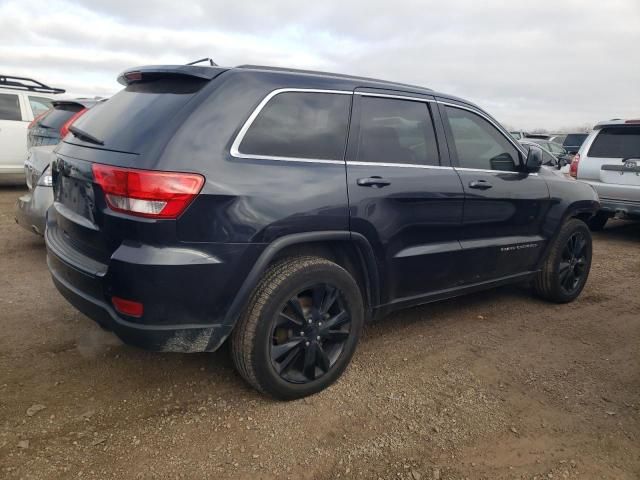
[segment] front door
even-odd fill
[[[457,285],[461,272],[461,247],[457,237],[461,225],[464,194],[459,177],[449,164],[448,153],[444,143],[442,124],[433,97],[368,89],[356,90],[347,156],[347,178],[351,231],[365,236],[373,247],[377,260],[381,281],[382,303],[418,301],[425,294]]]
[[[465,197],[463,221],[460,237],[466,260],[465,283],[474,283],[506,277],[533,270],[544,249],[546,241],[542,231],[542,223],[549,205],[549,192],[545,179],[537,174],[526,173],[523,168],[524,160],[523,149],[519,148],[497,125],[491,118],[474,108],[450,103],[439,103],[440,110],[443,115],[450,153],[464,189]]]

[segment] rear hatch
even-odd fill
[[[602,127],[589,147],[586,157],[580,160],[578,178],[581,179],[595,181],[600,197],[633,201],[640,201],[640,125],[617,125]]]
[[[150,178],[139,178],[137,172],[154,171],[154,164],[167,143],[198,102],[196,97],[210,81],[225,69],[204,67],[163,66],[139,68],[122,74],[119,79],[126,87],[107,101],[97,105],[76,121],[70,128],[71,132],[58,147],[53,169],[55,222],[50,222],[51,234],[57,236],[57,244],[70,246],[74,251],[106,264],[113,251],[125,240],[153,242],[153,238],[171,239],[175,234],[175,222],[166,216],[153,214],[154,209],[163,202],[137,201],[128,198],[129,192],[143,184],[149,189],[156,188],[156,182],[170,183],[169,188],[183,188],[178,174],[163,177],[157,172]],[[105,185],[111,185],[111,190],[105,193]],[[98,169],[103,173],[96,179]],[[144,207],[143,213],[134,211]]]
[[[60,140],[60,131],[63,125],[75,114],[84,108],[82,105],[75,103],[63,103],[62,105],[54,107],[35,119],[28,129],[28,147],[31,147],[57,144]]]

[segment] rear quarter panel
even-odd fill
[[[213,80],[217,83],[211,94],[190,116],[172,138],[155,168],[166,170],[196,171],[207,178],[201,194],[178,221],[178,236],[183,241],[270,243],[281,236],[303,232],[333,230],[348,230],[348,207],[344,164],[326,164],[258,159],[235,158],[230,153],[230,147],[242,125],[264,97],[273,90],[280,88],[348,89],[346,85],[341,86],[325,80],[265,72],[261,74],[230,71]]]

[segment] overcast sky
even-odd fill
[[[640,117],[640,0],[443,0],[439,1],[371,0],[304,2],[297,0],[216,1],[212,0],[113,0],[80,1],[0,0],[0,74],[25,75],[68,90],[71,94],[108,95],[118,92],[117,73],[128,67],[147,64],[183,63],[208,56],[224,67],[250,63],[315,69],[368,76],[425,86],[457,95],[478,103],[508,126],[524,129],[540,127],[551,129],[589,124],[615,117]]]

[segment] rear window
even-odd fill
[[[640,127],[628,127],[611,127],[603,128],[596,137],[588,153],[588,157],[613,158],[640,158]]]
[[[104,148],[127,152],[139,153],[150,142],[163,137],[163,131],[169,122],[194,96],[208,81],[180,75],[172,75],[153,79],[149,81],[132,83],[105,102],[99,103],[78,119],[74,125],[94,137],[104,142]],[[71,142],[78,142],[77,138]]]
[[[58,130],[63,126],[65,122],[71,118],[76,112],[80,111],[83,107],[78,104],[65,104],[57,106],[39,120],[38,126],[51,129]]]
[[[581,146],[585,139],[587,138],[588,134],[571,134],[567,135],[563,143],[564,146]]]
[[[344,156],[351,96],[342,94],[302,92],[284,92],[273,97],[261,111],[246,133],[239,147],[239,151],[243,154],[277,157],[334,160],[341,160]]]
[[[7,120],[20,121],[22,120],[18,96],[11,94],[0,94],[0,120]]]

